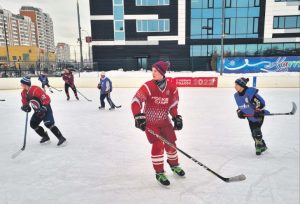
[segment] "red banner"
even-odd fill
[[[218,82],[218,78],[216,77],[174,77],[176,78],[172,78],[172,80],[177,86],[178,87],[217,87]]]

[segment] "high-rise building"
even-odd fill
[[[47,52],[55,52],[54,36],[53,27],[53,23],[51,18],[49,14],[44,13],[41,9],[29,6],[22,6],[20,10],[20,15],[30,17],[32,22],[35,24],[36,40],[37,46],[43,49]]]
[[[194,0],[190,1],[182,0],[137,0],[133,1],[117,0],[90,0],[91,27],[93,43],[93,60],[98,63],[99,69],[114,69],[118,68],[131,69],[150,68],[151,64],[160,59],[171,61],[172,67],[177,70],[212,70],[212,58],[220,57],[222,52],[224,57],[272,56],[291,56],[300,55],[300,0]]]
[[[56,53],[57,61],[63,62],[67,62],[70,61],[70,46],[68,44],[64,43],[57,43],[56,49]]]
[[[25,16],[17,15],[9,11],[4,9],[0,9],[0,46],[5,46],[7,42],[7,46],[36,46],[36,43],[35,28],[34,24],[29,17]]]

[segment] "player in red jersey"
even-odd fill
[[[178,107],[179,97],[177,88],[175,84],[165,78],[165,74],[169,66],[169,62],[159,61],[152,65],[152,73],[153,79],[142,85],[136,93],[132,101],[131,107],[135,120],[135,126],[145,132],[149,142],[152,144],[152,163],[156,174],[156,178],[162,185],[169,185],[170,183],[164,172],[164,150],[166,150],[167,156],[167,160],[173,172],[180,176],[184,176],[186,174],[179,165],[177,151],[173,148],[165,144],[159,139],[148,131],[149,129],[162,136],[169,141],[175,146],[176,137],[175,130],[181,130],[183,125],[182,118],[177,112]],[[169,117],[170,114],[174,123],[174,128]],[[143,106],[144,102],[144,109],[142,112]]]
[[[77,100],[79,100],[74,82],[74,77],[72,73],[73,72],[66,68],[65,67],[62,77],[65,82],[65,92],[67,96],[67,100],[71,99],[70,98],[69,93],[69,87],[71,87],[71,89],[72,89]]]
[[[31,86],[31,82],[30,77],[26,77],[22,78],[20,82],[23,89],[21,93],[22,101],[22,105],[21,109],[26,112],[30,112],[32,106],[34,113],[31,118],[30,123],[31,128],[35,130],[42,138],[40,141],[41,144],[45,143],[50,142],[50,139],[47,132],[42,129],[44,128],[38,125],[43,121],[45,126],[50,129],[57,138],[59,140],[57,146],[61,146],[65,144],[66,140],[63,136],[60,131],[55,125],[53,114],[50,104],[51,101],[49,96],[38,86]]]

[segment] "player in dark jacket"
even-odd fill
[[[263,138],[261,128],[263,124],[264,118],[264,114],[268,114],[270,111],[264,110],[265,104],[264,100],[258,93],[258,89],[251,87],[247,87],[248,78],[238,78],[235,82],[235,88],[237,92],[234,95],[235,100],[237,105],[238,105],[237,114],[240,119],[244,119],[247,117],[253,138],[255,142],[256,155],[262,155],[260,154],[268,149]]]
[[[73,72],[66,68],[65,67],[62,77],[65,82],[65,91],[67,98],[68,101],[70,99],[69,92],[69,87],[71,87],[71,89],[72,89],[77,100],[79,100],[74,82],[74,77],[72,73]]]
[[[51,101],[49,96],[38,86],[31,86],[31,82],[30,77],[25,77],[21,79],[21,85],[23,89],[21,93],[22,101],[22,105],[21,109],[26,112],[30,112],[32,106],[34,113],[31,118],[30,123],[31,128],[35,130],[37,134],[41,136],[42,138],[40,142],[41,144],[45,143],[50,142],[50,139],[47,132],[42,129],[44,128],[38,125],[43,121],[45,126],[50,129],[57,138],[59,140],[57,146],[61,146],[65,144],[66,140],[63,136],[60,131],[55,125],[53,114],[50,104]]]
[[[49,86],[49,81],[47,75],[44,73],[42,73],[38,78],[39,82],[40,80],[42,84],[42,87],[45,93],[46,93],[46,86],[48,87],[50,92],[53,93],[53,92],[50,85]]]

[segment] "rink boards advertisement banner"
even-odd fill
[[[218,78],[216,77],[177,77],[173,78],[169,78],[169,80],[170,80],[178,86],[176,87],[217,87],[218,82]]]
[[[300,72],[300,56],[282,56],[278,57],[240,57],[224,58],[224,62],[223,71],[225,73],[248,73],[271,72]],[[217,68],[218,72],[220,72],[220,60],[219,60]]]

